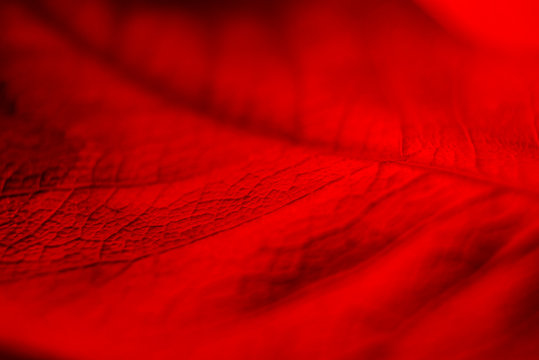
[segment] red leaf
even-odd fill
[[[403,1],[319,1],[310,2],[208,2],[203,6],[192,3],[101,1],[6,1],[0,4],[0,126],[0,339],[5,355],[86,359],[121,358],[198,358],[535,359],[539,354],[538,300],[539,217],[538,59],[533,47],[507,46],[507,33],[496,50],[481,43],[473,29],[488,33],[489,46],[499,35],[480,24],[468,32],[471,15],[448,12],[450,21],[462,21],[464,32],[436,21],[419,6]]]

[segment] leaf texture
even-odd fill
[[[404,1],[341,1],[244,2],[240,1],[196,3],[100,1],[5,1],[0,4],[0,313],[0,344],[6,353],[36,358],[95,359],[141,358],[322,359],[533,359],[539,357],[539,249],[539,71],[537,55],[486,48],[440,24],[418,5]]]

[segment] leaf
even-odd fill
[[[362,2],[207,2],[207,7],[173,2],[29,1],[0,4],[0,91],[2,114],[0,120],[0,341],[7,354],[81,359],[124,358],[299,358],[478,359],[534,358],[539,354],[537,328],[539,209],[538,66],[534,55],[487,50],[442,27],[420,8],[404,1]]]

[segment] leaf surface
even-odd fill
[[[485,49],[437,23],[420,6],[403,1],[362,2],[346,1],[231,3],[208,2],[206,8],[192,4],[86,1],[7,1],[0,4],[0,106],[0,341],[5,349],[36,357],[87,359],[148,358],[479,359],[535,359],[539,354],[537,306],[539,298],[539,214],[538,59],[533,55]]]

